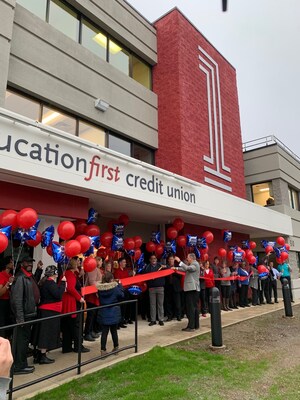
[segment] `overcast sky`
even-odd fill
[[[236,69],[237,77],[243,142],[273,134],[300,157],[300,103],[299,99],[300,89],[300,0],[228,0],[228,12],[222,13],[221,0],[128,0],[130,4],[152,23],[176,5],[183,13],[198,29],[224,56]]]

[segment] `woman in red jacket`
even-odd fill
[[[205,300],[208,307],[209,312],[211,311],[210,308],[210,304],[209,299],[211,295],[211,289],[215,286],[213,269],[212,268],[210,265],[209,261],[205,261],[204,266],[203,276],[205,280]]]
[[[63,295],[62,302],[62,314],[66,313],[79,310],[81,306],[85,302],[81,294],[81,286],[76,274],[77,270],[77,260],[71,259],[68,265],[65,273],[66,283],[66,290]],[[82,338],[79,338],[79,315],[75,313],[74,314],[66,316],[61,319],[62,343],[62,353],[68,353],[73,351],[78,352],[81,344],[81,352],[89,352],[90,350],[82,346]],[[73,341],[74,343],[74,347],[72,347]]]

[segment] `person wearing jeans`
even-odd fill
[[[287,279],[289,286],[291,301],[294,302],[293,297],[291,285],[291,274],[292,270],[290,266],[287,262],[285,262],[283,263],[278,265],[278,271],[281,273],[280,280],[283,286],[283,279]]]

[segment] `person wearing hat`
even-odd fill
[[[10,303],[10,287],[13,281],[12,270],[13,272],[13,264],[11,255],[6,257],[5,256],[2,263],[5,269],[0,272],[0,328],[12,324],[11,318]],[[6,330],[0,330],[0,336],[7,338],[9,338],[11,333]]]
[[[60,314],[62,310],[62,297],[66,287],[66,279],[64,275],[58,285],[56,282],[58,275],[58,268],[54,265],[50,265],[46,267],[44,276],[40,282],[40,295],[41,295],[38,313],[40,319],[53,316]],[[34,360],[36,363],[43,364],[49,364],[54,362],[54,360],[47,357],[46,352],[59,347],[60,345],[60,318],[53,318],[55,319],[46,320],[41,322],[38,327],[38,336],[37,343],[38,353]]]
[[[21,324],[36,318],[37,312],[37,305],[40,299],[40,293],[38,285],[32,273],[33,263],[34,259],[28,257],[24,257],[15,275],[15,277],[11,287],[11,294],[10,298],[12,311],[17,323]],[[16,346],[16,351],[14,355],[14,375],[31,373],[35,370],[34,366],[28,366],[27,357],[27,351],[31,335],[31,325],[27,324],[17,329]]]

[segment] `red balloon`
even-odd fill
[[[17,215],[17,224],[19,227],[24,229],[28,229],[33,226],[36,222],[38,218],[38,216],[35,210],[31,208],[23,208]]]
[[[135,243],[135,248],[138,248],[142,246],[143,242],[143,241],[141,236],[134,236],[133,239]]]
[[[281,259],[284,261],[288,259],[289,257],[288,253],[283,251],[282,253],[281,251]]]
[[[259,265],[257,268],[257,270],[259,274],[267,272],[268,273],[269,271],[266,266],[262,265]]]
[[[64,240],[67,240],[73,237],[75,233],[75,228],[74,224],[70,221],[63,221],[58,225],[57,230],[59,237]]]
[[[101,236],[101,244],[106,247],[111,247],[111,243],[113,238],[113,234],[110,232],[104,232]]]
[[[74,222],[75,230],[76,230],[76,234],[80,235],[84,234],[86,227],[87,229],[87,224],[85,220],[78,220]]]
[[[238,246],[237,248],[237,252],[241,252],[242,250],[242,248]]]
[[[250,241],[249,244],[251,250],[255,249],[256,247],[256,242],[254,241]]]
[[[176,238],[178,234],[178,233],[177,229],[172,226],[168,228],[167,231],[167,237],[172,240]]]
[[[283,237],[279,236],[280,237],[277,237],[276,241],[278,245],[283,246],[285,245],[285,239]]]
[[[270,245],[269,245],[265,247],[265,252],[266,254],[270,253],[274,251],[272,246]]]
[[[81,246],[79,241],[77,240],[69,240],[65,245],[65,252],[66,256],[71,258],[76,256],[82,252]]]
[[[89,237],[85,235],[80,235],[76,237],[76,240],[80,243],[81,247],[81,252],[84,253],[89,249],[91,245],[91,241]]]
[[[252,250],[248,249],[246,249],[245,252],[245,256],[247,260],[253,256],[253,254]]]
[[[8,226],[12,226],[12,229],[14,229],[18,226],[17,219],[17,215],[18,213],[14,210],[5,210],[0,216],[0,225],[3,227]]]
[[[97,262],[95,258],[91,257],[87,257],[83,262],[83,267],[85,272],[91,272],[95,270],[97,266]]]
[[[137,261],[140,257],[142,253],[140,249],[139,248],[135,248],[134,260]]]
[[[6,235],[1,232],[0,233],[0,253],[1,253],[6,250],[6,249],[8,245],[8,237],[7,239]]]
[[[93,224],[89,225],[88,225],[85,230],[85,234],[88,236],[99,236],[100,234],[100,230],[98,226]]]
[[[209,231],[205,231],[202,236],[206,238],[207,245],[208,244],[209,244],[213,242],[214,238],[214,237],[213,233]]]
[[[290,252],[290,246],[287,242],[285,245],[285,246],[288,252],[289,250]]]
[[[219,248],[218,253],[219,256],[223,258],[225,258],[227,253],[226,249],[222,248]]]
[[[103,247],[102,247],[98,249],[97,254],[98,257],[105,258],[107,257],[107,249]]]
[[[180,236],[178,236],[177,239],[177,245],[180,247],[185,247],[187,243],[187,239],[186,236],[182,235]]]
[[[249,263],[251,264],[255,264],[256,262],[256,257],[255,256],[251,256],[248,260]]]
[[[133,250],[135,247],[135,241],[131,238],[126,238],[124,241],[124,249],[130,251],[128,250]]]
[[[52,243],[59,244],[57,241],[53,241],[53,242],[49,244],[46,248],[46,250],[48,254],[48,255],[53,256]]]
[[[158,257],[162,255],[164,251],[164,247],[162,245],[158,244],[157,243],[155,250],[156,257],[157,255]]]
[[[109,258],[112,258],[113,259],[115,255],[115,251],[113,250],[109,250],[108,253]]]
[[[36,239],[34,240],[28,240],[26,241],[27,245],[32,246],[30,247],[35,247],[40,244],[42,239],[42,235],[40,231],[37,231],[36,234]]]
[[[233,260],[233,251],[228,251],[227,256],[228,261],[232,262]]]
[[[205,246],[207,247],[203,249],[200,249],[200,253],[201,255],[208,254],[209,248],[209,246]]]
[[[282,258],[280,257],[281,258],[276,258],[276,262],[279,264],[282,264],[283,262]]]
[[[155,243],[151,241],[150,241],[146,243],[146,250],[150,253],[154,252],[156,248]]]
[[[129,222],[129,217],[125,214],[123,214],[119,216],[118,221],[120,223],[124,224],[124,226],[127,226]]]
[[[242,253],[242,259],[245,259],[246,255],[245,251],[244,251],[242,248],[240,252]]]
[[[203,254],[201,257],[202,261],[207,261],[209,258],[208,254]]]
[[[184,225],[184,221],[180,218],[176,218],[175,220],[174,218],[173,225],[177,231],[179,231],[183,229]]]
[[[119,221],[117,220],[110,220],[107,224],[107,229],[110,233],[112,231],[113,227],[113,225],[119,223]]]

